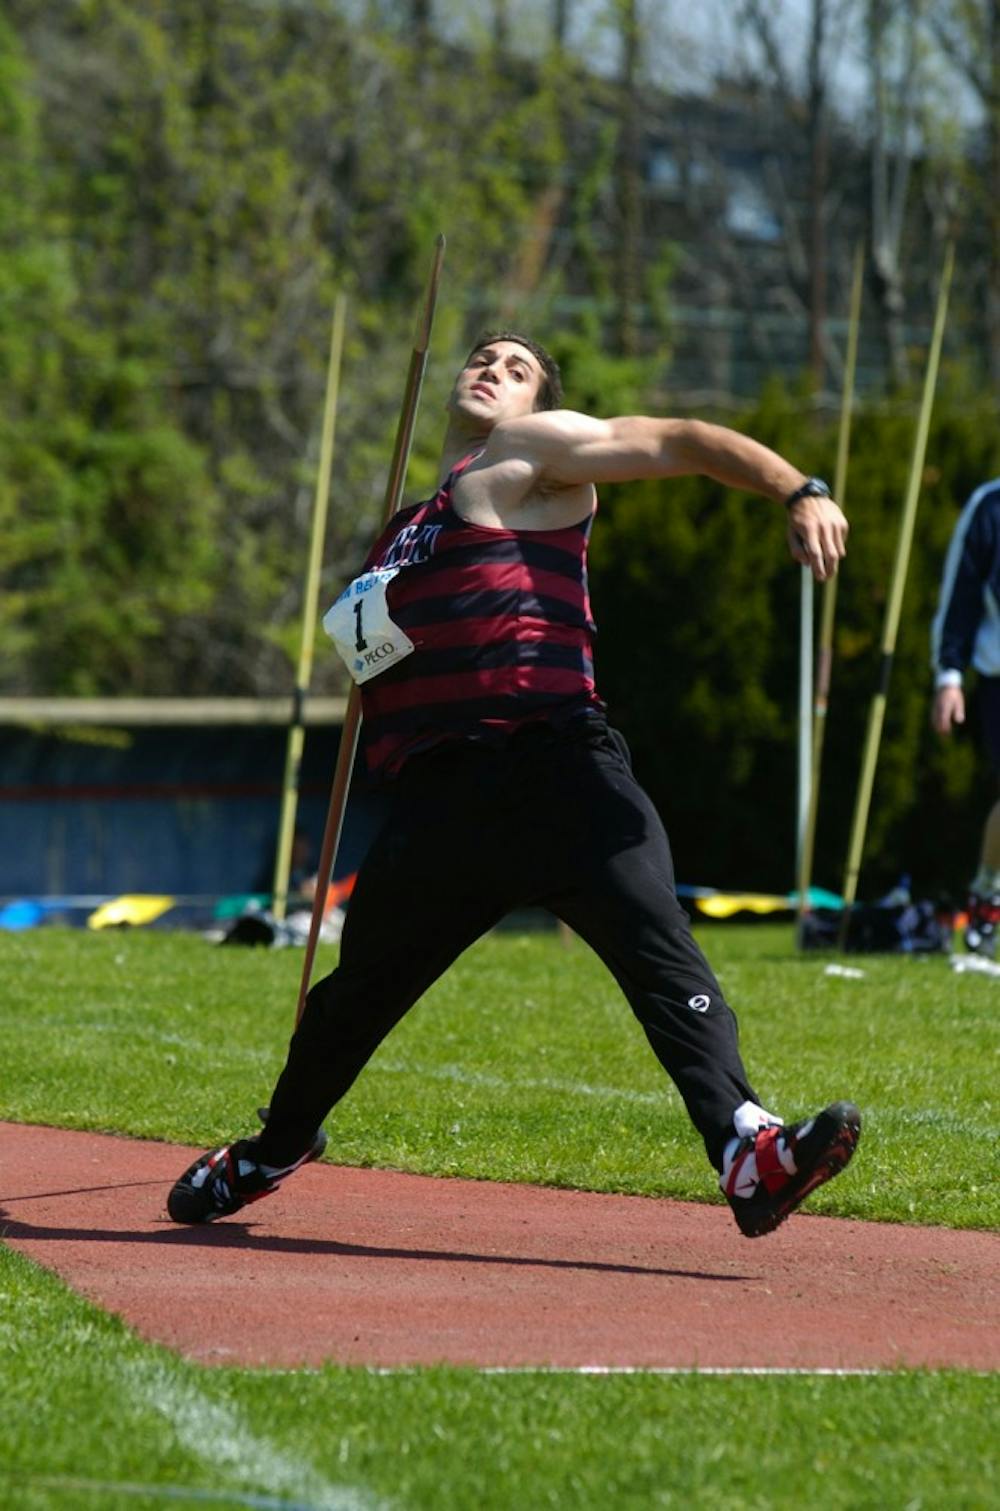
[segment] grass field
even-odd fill
[[[986,1507],[996,1504],[998,1378],[917,1371],[870,1377],[563,1376],[538,1372],[501,1376],[442,1369],[382,1374],[333,1367],[316,1373],[201,1369],[142,1342],[23,1258],[0,1247],[0,1505],[28,1511],[116,1511],[141,1505],[319,1508],[710,1507]],[[474,948],[395,1033],[328,1124],[336,1162],[712,1200],[718,1195],[682,1109],[608,976],[582,945],[564,948],[553,934],[500,934]],[[716,928],[702,937],[741,1020],[745,1057],[762,1097],[791,1116],[847,1094],[862,1105],[866,1132],[852,1169],[813,1199],[811,1209],[860,1218],[987,1228],[1000,1227],[996,1122],[998,983],[949,971],[945,959],[867,958],[862,980],[825,976],[823,960],[795,955],[789,928]],[[253,1126],[253,1108],[267,1097],[291,1027],[301,955],[216,949],[196,937],[142,932],[97,935],[49,930],[0,937],[5,1002],[0,1028],[0,1117],[204,1144]]]

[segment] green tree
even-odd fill
[[[0,306],[0,376],[6,397],[0,428],[0,552],[4,573],[5,682],[10,690],[90,692],[118,687],[155,688],[157,661],[170,660],[163,648],[175,642],[184,618],[207,593],[212,498],[197,449],[156,410],[142,364],[122,352],[114,332],[95,328],[82,319],[65,215],[52,207],[61,201],[62,181],[42,150],[30,68],[9,28],[0,23],[0,105],[6,149],[0,162]]]
[[[184,620],[183,682],[207,690],[265,692],[288,685],[317,445],[329,320],[336,286],[347,291],[351,311],[335,471],[328,578],[331,596],[363,555],[377,520],[420,293],[438,230],[449,235],[447,284],[412,477],[418,490],[432,483],[446,375],[476,325],[496,321],[499,308],[538,302],[537,277],[520,252],[550,189],[563,151],[554,76],[515,73],[489,43],[464,67],[431,39],[417,52],[391,29],[356,32],[336,7],[234,6],[215,0],[158,0],[137,9],[125,0],[89,0],[63,14],[28,0],[14,0],[37,70],[45,153],[58,169],[67,210],[67,269],[77,288],[73,314],[83,340],[104,342],[148,390],[147,406],[184,435],[207,464],[203,481],[218,501],[213,591]],[[326,657],[318,680],[338,676]]]

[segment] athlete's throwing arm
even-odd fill
[[[558,410],[501,421],[490,432],[481,456],[465,471],[456,488],[456,508],[473,523],[524,529],[557,529],[585,517],[595,506],[594,484],[704,474],[730,488],[755,493],[788,505],[788,542],[793,559],[809,567],[819,581],[832,576],[845,552],[848,523],[821,480],[808,477],[772,450],[733,430],[702,421],[633,416],[603,420],[570,410]]]

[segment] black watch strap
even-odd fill
[[[784,500],[786,509],[802,498],[809,497],[832,497],[831,490],[827,483],[818,477],[810,477]]]

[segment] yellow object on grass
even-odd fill
[[[152,922],[175,905],[176,898],[171,896],[144,894],[122,896],[101,905],[87,919],[87,927],[93,929],[127,925],[138,926]]]
[[[719,893],[706,897],[700,897],[695,900],[695,905],[698,910],[710,917],[718,919],[728,918],[739,912],[744,911],[762,915],[782,911],[789,911],[791,904],[788,895],[748,894]]]

